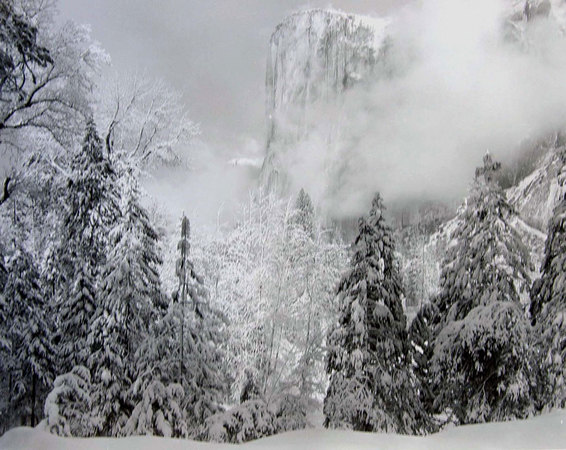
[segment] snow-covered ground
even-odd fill
[[[455,427],[427,437],[414,437],[394,435],[316,429],[292,432],[255,441],[239,446],[207,443],[151,437],[134,437],[119,439],[98,438],[94,439],[61,438],[37,429],[27,428],[18,428],[11,430],[0,438],[0,449],[5,450],[36,449],[45,450],[56,449],[115,450],[130,449],[141,450],[166,448],[190,450],[197,449],[249,448],[264,449],[384,449],[391,448],[414,449],[466,449],[471,448],[526,449],[566,449],[566,410],[559,410],[545,415],[522,421]]]

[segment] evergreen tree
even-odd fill
[[[412,349],[413,360],[412,364],[415,375],[419,381],[420,387],[420,399],[425,409],[430,412],[434,412],[434,393],[430,368],[430,364],[434,351],[433,341],[434,337],[433,333],[434,329],[433,324],[437,315],[437,310],[434,303],[425,303],[421,307],[409,328],[409,338]]]
[[[11,415],[20,417],[21,423],[35,426],[42,417],[42,406],[46,395],[46,391],[54,376],[55,368],[52,343],[53,333],[53,322],[48,314],[43,294],[38,283],[39,275],[31,255],[20,244],[7,263],[8,275],[4,291],[7,308],[8,340],[10,351],[7,355],[6,363],[11,382],[8,405]]]
[[[187,437],[186,414],[182,407],[182,403],[184,396],[184,391],[180,384],[174,383],[166,386],[161,381],[154,379],[143,389],[141,399],[136,405],[128,421],[124,430],[124,434],[129,435],[148,435],[168,437]]]
[[[418,397],[419,388],[410,367],[411,361],[410,346],[407,338],[406,319],[402,307],[402,295],[401,281],[394,258],[394,246],[391,229],[384,223],[382,198],[377,194],[373,200],[369,217],[359,220],[359,233],[354,243],[351,267],[340,283],[338,290],[340,313],[339,323],[328,336],[328,347],[327,370],[330,375],[330,383],[324,405],[325,425],[329,427],[347,427],[360,431],[381,431],[404,433],[418,433],[426,430],[428,422]]]
[[[91,353],[88,363],[92,373],[93,383],[100,387],[94,391],[93,407],[100,420],[99,433],[106,435],[118,435],[132,409],[132,399],[128,398],[127,391],[136,376],[134,365],[134,354],[137,346],[145,339],[151,324],[158,318],[165,302],[163,297],[158,270],[161,260],[157,248],[157,234],[150,223],[147,213],[139,203],[139,193],[136,179],[127,172],[122,195],[121,216],[109,234],[109,251],[105,264],[101,270],[101,280],[98,294],[97,309],[94,315],[88,338]]]
[[[223,338],[223,317],[207,302],[207,294],[202,278],[195,272],[193,264],[189,257],[190,251],[190,225],[188,219],[183,215],[181,227],[181,239],[178,245],[180,255],[177,265],[177,273],[179,280],[179,288],[175,296],[178,302],[172,307],[181,318],[180,365],[180,381],[185,393],[185,408],[188,413],[188,422],[190,433],[194,432],[207,418],[220,410],[220,402],[225,392],[226,388],[222,365],[222,355],[219,346]]]
[[[310,196],[302,188],[298,194],[295,202],[293,214],[290,222],[297,228],[303,231],[307,236],[312,237],[314,236],[314,208]]]
[[[502,301],[521,302],[520,293],[526,294],[530,284],[529,270],[532,269],[528,250],[522,242],[519,235],[511,225],[511,221],[517,217],[515,211],[507,201],[505,194],[496,181],[496,176],[501,167],[499,162],[494,162],[488,152],[484,157],[484,166],[476,169],[475,180],[465,206],[460,214],[458,227],[452,234],[443,265],[440,282],[440,293],[435,300],[441,317],[451,320],[463,319],[474,307],[488,303],[493,296]]]
[[[562,190],[560,200],[554,210],[552,218],[549,223],[544,258],[541,270],[541,278],[534,283],[530,308],[532,322],[534,326],[538,337],[539,365],[539,378],[537,398],[539,408],[548,407],[566,408],[566,231],[566,148],[561,148],[561,157],[563,166],[559,175],[559,184]]]
[[[431,363],[436,389],[436,407],[451,409],[460,423],[471,423],[525,417],[531,410],[529,355],[529,327],[525,321],[520,295],[528,288],[530,262],[528,252],[510,223],[516,215],[494,178],[501,165],[494,162],[488,152],[483,159],[484,165],[476,170],[476,177],[465,207],[460,214],[459,226],[452,235],[441,275],[440,294],[433,300],[439,312],[435,325],[434,355]]]
[[[92,406],[91,395],[92,390],[90,372],[85,366],[74,366],[71,372],[58,376],[55,380],[53,388],[47,397],[45,404],[46,428],[52,433],[62,436],[75,436],[88,437],[93,435],[95,431],[91,411]]]
[[[59,338],[63,372],[70,370],[75,365],[86,365],[89,350],[86,341],[93,315],[97,309],[95,294],[98,287],[99,269],[104,265],[106,257],[107,233],[119,214],[117,186],[115,171],[103,152],[102,142],[98,135],[94,122],[92,120],[87,123],[86,133],[81,150],[73,158],[71,167],[72,171],[68,185],[63,224],[63,236],[53,262],[56,267],[55,283],[57,300]]]
[[[180,316],[175,305],[170,305],[169,309],[165,316],[157,320],[150,328],[151,332],[137,349],[135,356],[135,369],[137,376],[130,388],[129,395],[133,402],[134,408],[123,431],[123,435],[157,435],[175,437],[187,437],[189,432],[187,422],[187,414],[184,408],[185,403],[185,392],[179,381],[179,344],[178,337],[180,329]]]

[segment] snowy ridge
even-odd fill
[[[151,437],[132,437],[120,439],[100,438],[82,439],[58,437],[37,429],[25,428],[16,428],[9,431],[0,439],[0,447],[4,450],[34,449],[49,450],[53,449],[118,450],[134,448],[141,450],[162,448],[192,450],[197,449],[259,448],[268,449],[331,448],[350,449],[400,448],[409,449],[442,449],[493,448],[508,449],[563,448],[566,441],[566,410],[557,410],[552,413],[521,421],[455,427],[424,437],[404,436],[392,434],[366,433],[357,433],[349,431],[314,429],[287,433],[243,444],[236,445],[203,443],[186,440]]]
[[[528,39],[525,35],[528,24],[541,18],[546,18],[555,23],[558,31],[563,34],[566,34],[566,4],[561,0],[509,0],[509,12],[507,18],[507,25],[511,35],[525,46],[529,47]]]
[[[558,142],[549,149],[536,170],[526,177],[517,185],[507,190],[507,197],[510,204],[513,205],[521,217],[530,225],[545,233],[547,225],[559,196],[557,177],[561,164],[556,148]]]

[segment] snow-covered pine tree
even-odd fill
[[[266,403],[262,400],[249,400],[236,406],[225,412],[218,413],[208,418],[199,433],[197,437],[200,440],[226,443],[239,444],[273,435],[277,432],[274,415]]]
[[[299,229],[309,237],[313,237],[315,225],[314,222],[314,208],[310,196],[306,193],[304,189],[301,189],[297,195],[290,223],[293,224],[295,229]]]
[[[402,293],[401,280],[394,258],[394,246],[391,229],[385,222],[381,197],[377,194],[373,200],[369,216],[359,220],[359,233],[354,243],[350,271],[343,277],[338,289],[338,298],[340,310],[339,322],[328,336],[327,370],[330,375],[330,383],[324,404],[325,423],[326,427],[346,427],[361,431],[384,431],[410,434],[425,432],[429,423],[418,397],[419,386],[411,370],[411,355],[406,329],[406,319],[402,307]]]
[[[71,176],[68,183],[67,196],[64,203],[63,236],[53,258],[54,271],[58,312],[57,323],[59,335],[59,349],[61,364],[60,373],[68,371],[75,365],[86,365],[89,349],[86,341],[92,319],[97,307],[95,293],[98,287],[99,269],[105,262],[108,231],[119,215],[118,192],[115,171],[110,162],[103,153],[103,146],[93,121],[88,120],[85,137],[81,149],[74,155],[71,165]]]
[[[413,350],[412,354],[413,358],[412,366],[421,388],[419,393],[421,401],[424,407],[429,414],[434,413],[434,396],[432,382],[432,378],[430,372],[430,361],[433,355],[434,349],[433,343],[434,333],[433,335],[434,328],[433,324],[437,315],[437,311],[434,303],[429,302],[422,305],[412,322],[409,328],[409,339]]]
[[[45,300],[38,281],[39,277],[35,262],[22,245],[18,245],[14,254],[10,256],[7,266],[8,275],[3,294],[7,304],[8,343],[11,349],[6,358],[10,387],[8,407],[13,418],[18,417],[20,423],[35,426],[42,417],[43,405],[48,387],[52,381],[56,370],[52,344],[54,325],[47,311]]]
[[[539,353],[539,382],[537,388],[537,398],[538,408],[548,408],[553,407],[562,408],[566,407],[566,148],[561,149],[562,168],[559,175],[559,185],[561,189],[561,198],[554,210],[553,215],[549,223],[544,258],[541,270],[541,278],[534,283],[532,293],[532,302],[530,308],[532,322],[535,327],[537,338],[537,349]]]
[[[515,213],[506,200],[505,194],[496,181],[495,176],[500,167],[487,152],[483,160],[483,167],[477,169],[474,183],[466,204],[460,214],[459,226],[452,235],[441,275],[439,295],[433,300],[438,311],[435,330],[434,355],[430,364],[436,388],[436,407],[451,409],[460,423],[472,423],[523,417],[532,412],[529,359],[529,327],[524,316],[520,294],[526,291],[530,282],[528,272],[531,265],[528,252],[510,223]]]
[[[121,215],[109,234],[109,249],[105,264],[101,269],[101,276],[96,308],[88,338],[91,354],[88,361],[93,383],[97,388],[93,390],[93,409],[100,420],[99,432],[104,435],[118,435],[131,411],[134,399],[128,398],[127,391],[135,377],[134,354],[139,344],[147,335],[151,324],[161,316],[165,303],[158,271],[161,260],[157,247],[158,236],[150,223],[147,212],[139,203],[139,190],[136,179],[128,171],[124,176],[124,186],[121,198]]]
[[[205,419],[221,410],[220,404],[226,390],[226,382],[223,366],[223,360],[219,345],[223,338],[223,316],[208,303],[206,290],[202,279],[195,271],[190,256],[190,222],[184,215],[181,221],[181,238],[178,245],[179,257],[177,264],[177,275],[179,279],[179,289],[174,295],[174,302],[169,313],[175,317],[179,324],[179,343],[176,349],[179,358],[177,380],[184,390],[183,407],[187,413],[187,422],[189,434],[193,434],[204,423]]]
[[[450,319],[462,319],[474,307],[486,302],[492,294],[496,293],[499,300],[505,300],[521,303],[520,295],[525,294],[530,285],[529,271],[532,267],[528,250],[521,241],[519,235],[510,224],[516,214],[496,180],[496,174],[500,169],[500,163],[494,161],[488,152],[483,159],[483,166],[476,169],[475,179],[465,206],[460,213],[459,227],[452,233],[441,275],[439,295],[434,299],[442,318],[444,314]]]
[[[91,389],[92,391],[90,372],[85,366],[75,366],[70,372],[59,376],[55,379],[52,390],[47,397],[45,403],[46,428],[49,432],[63,436],[75,436],[88,437],[93,435],[95,431],[94,424],[91,418],[91,409],[92,405],[91,396]]]
[[[135,405],[134,409],[123,430],[123,435],[147,435],[179,438],[180,437],[187,437],[188,432],[186,420],[186,414],[182,406],[185,395],[185,393],[181,385],[177,383],[163,384],[160,380],[148,378],[149,382],[140,390],[141,397]]]
[[[179,337],[181,322],[181,316],[178,308],[171,304],[165,316],[157,320],[150,328],[151,332],[140,345],[135,354],[135,368],[137,376],[130,388],[129,396],[134,400],[134,408],[121,434],[126,435],[150,435],[176,437],[187,437],[189,432],[187,422],[187,413],[184,408],[185,403],[185,392],[180,383],[179,356]]]

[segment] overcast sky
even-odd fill
[[[251,139],[256,139],[261,147],[264,137],[264,87],[266,54],[270,35],[276,26],[288,14],[298,9],[329,6],[329,1],[276,0],[59,0],[61,18],[92,25],[92,34],[111,55],[114,66],[120,70],[147,70],[151,75],[163,78],[183,94],[192,119],[200,123],[207,141],[238,147]],[[331,4],[336,8],[351,12],[378,15],[384,15],[393,8],[403,4],[406,0],[336,0]]]
[[[282,169],[296,179],[296,188],[305,187],[316,202],[337,215],[358,215],[367,209],[367,201],[377,189],[392,203],[414,198],[462,199],[473,176],[474,169],[488,148],[504,163],[512,161],[515,151],[526,138],[536,139],[564,126],[566,122],[566,41],[554,17],[536,20],[524,30],[523,45],[505,38],[505,19],[511,13],[510,0],[425,0],[396,14],[389,33],[396,44],[388,58],[404,67],[398,77],[386,78],[368,88],[349,90],[339,107],[342,129],[347,131],[337,143],[337,153],[327,143],[324,119],[317,121],[321,129],[314,129]],[[228,156],[263,156],[265,136],[265,96],[264,87],[266,55],[271,32],[287,15],[299,9],[330,6],[326,0],[193,0],[59,0],[61,17],[92,25],[93,35],[109,53],[117,70],[148,71],[150,75],[163,78],[183,94],[192,120],[201,123],[205,148],[225,163]],[[221,164],[209,164],[217,172],[181,177],[194,183],[185,189],[178,189],[178,178],[162,197],[169,199],[177,192],[173,208],[188,211],[188,205],[204,215],[197,202],[205,198],[212,218],[223,204],[235,204],[236,192],[246,193],[248,177],[235,182]],[[334,0],[334,8],[369,15],[388,15],[413,0]],[[160,186],[173,177],[162,177]]]

